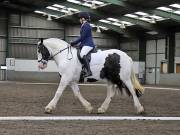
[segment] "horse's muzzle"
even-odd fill
[[[38,68],[41,69],[45,69],[47,67],[47,63],[45,63],[39,62],[38,64]]]

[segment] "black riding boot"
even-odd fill
[[[85,75],[83,76],[86,77],[93,75],[92,74],[91,69],[90,71],[90,66],[86,56],[83,56],[83,60],[82,58],[83,62],[83,63],[87,71]]]

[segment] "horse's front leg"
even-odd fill
[[[107,88],[107,96],[105,100],[102,104],[100,108],[98,108],[98,113],[105,113],[108,108],[110,103],[112,99],[115,94],[115,90],[113,84],[112,85],[109,81]]]
[[[57,103],[59,100],[63,92],[67,85],[68,85],[69,81],[66,77],[62,76],[61,80],[58,87],[54,97],[53,98],[50,102],[45,108],[45,113],[52,113],[53,110],[55,110]]]
[[[76,97],[78,98],[81,103],[85,108],[88,113],[91,113],[93,111],[93,107],[91,105],[81,94],[77,83],[73,82],[71,83],[70,84],[70,85],[72,89],[75,96]]]

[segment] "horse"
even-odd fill
[[[133,62],[131,58],[124,52],[120,50],[116,49],[110,49],[103,51],[99,50],[95,53],[91,53],[90,67],[92,72],[92,76],[86,77],[84,81],[93,80],[102,81],[107,84],[107,96],[101,106],[98,108],[97,113],[105,113],[107,110],[112,99],[115,94],[119,90],[127,95],[132,96],[134,102],[134,106],[138,114],[143,113],[145,108],[140,104],[139,98],[144,92],[144,87],[140,84],[135,75],[133,68]],[[56,38],[50,38],[46,39],[42,39],[38,42],[37,47],[38,68],[42,70],[46,68],[48,64],[48,60],[53,59],[57,65],[58,71],[61,77],[57,90],[53,98],[45,108],[45,113],[51,113],[55,110],[57,103],[66,87],[68,85],[70,86],[76,98],[78,98],[81,103],[85,108],[88,113],[92,113],[93,108],[90,102],[85,99],[82,95],[78,86],[78,84],[81,74],[82,69],[82,65],[79,59],[77,54],[78,50],[74,47],[71,47],[68,43],[63,40]]]

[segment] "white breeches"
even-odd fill
[[[83,56],[87,55],[93,48],[94,47],[87,46],[83,46],[80,53],[80,57],[83,58]]]

